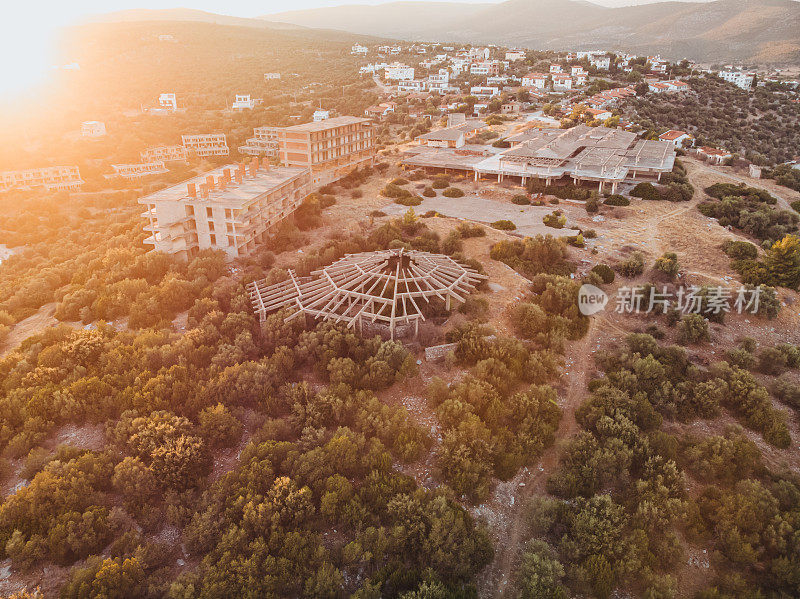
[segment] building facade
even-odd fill
[[[182,161],[187,161],[187,149],[182,145],[174,145],[166,146],[149,147],[145,150],[140,152],[140,157],[142,162],[154,162],[161,161],[165,162]]]
[[[285,166],[311,168],[313,187],[325,185],[339,179],[355,169],[373,164],[375,155],[373,122],[369,119],[349,116],[340,116],[321,121],[285,127],[274,127],[270,128],[277,138],[279,145],[279,161]]]
[[[311,191],[311,174],[308,168],[288,167],[270,167],[265,159],[252,158],[250,161],[218,168],[179,184],[163,189],[138,200],[148,208],[142,216],[146,219],[145,230],[151,234],[144,242],[156,250],[190,259],[202,249],[222,250],[230,258],[247,256],[266,240],[272,228],[291,214]]]
[[[182,135],[182,142],[186,152],[200,157],[229,155],[229,149],[226,139],[226,135],[221,133],[214,133],[212,134]]]
[[[78,166],[52,166],[39,168],[0,172],[0,192],[16,189],[26,189],[42,187],[50,191],[58,191],[63,190],[78,191],[83,183]]]

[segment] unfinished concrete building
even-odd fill
[[[425,321],[425,312],[430,301],[440,301],[448,311],[453,302],[463,303],[468,295],[486,276],[444,255],[412,250],[394,249],[348,255],[306,277],[299,277],[290,269],[288,280],[269,286],[263,280],[250,283],[248,289],[254,310],[263,322],[269,314],[284,308],[293,310],[287,321],[302,315],[343,323],[348,327],[385,327],[391,338],[413,332],[416,337],[420,321]]]
[[[319,121],[284,127],[263,127],[263,135],[274,134],[279,143],[279,159],[284,166],[291,166],[309,168],[312,174],[312,181],[315,186],[322,186],[340,179],[355,169],[373,164],[375,156],[373,122],[369,119],[350,116],[342,116]]]
[[[64,190],[75,191],[79,190],[84,182],[77,166],[51,166],[46,167],[0,172],[0,192],[16,189],[30,189],[42,187],[50,191],[59,191]]]
[[[302,168],[269,166],[266,158],[260,163],[256,157],[249,161],[218,168],[179,184],[161,190],[139,199],[139,203],[147,206],[147,211],[141,215],[148,221],[144,228],[151,235],[143,241],[156,250],[178,255],[186,259],[193,257],[200,249],[216,249],[224,251],[230,259],[248,255],[266,240],[272,228],[292,213],[311,191],[309,170]]]
[[[654,178],[659,181],[662,173],[671,172],[675,158],[675,147],[667,142],[641,139],[634,133],[617,129],[579,125],[570,129],[529,130],[511,137],[512,147],[502,151],[498,150],[487,157],[476,159],[480,152],[469,152],[470,148],[465,146],[458,151],[438,148],[426,148],[406,156],[403,161],[404,166],[432,170],[441,170],[443,164],[447,170],[472,172],[476,180],[485,176],[497,177],[498,182],[510,177],[524,184],[531,179],[543,180],[548,185],[563,178],[571,178],[574,183],[595,182],[603,192],[605,185],[611,185],[611,193],[616,193],[619,183],[629,179]]]
[[[226,135],[222,133],[209,133],[211,134],[182,135],[182,143],[188,154],[193,154],[199,157],[218,156],[228,156],[229,150],[226,139]]]
[[[278,156],[279,152],[279,147],[278,134],[275,127],[264,126],[254,128],[254,136],[245,140],[245,145],[238,147],[240,154],[255,156],[267,156],[271,157]]]

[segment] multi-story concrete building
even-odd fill
[[[502,65],[499,61],[485,61],[481,62],[473,63],[470,66],[470,75],[496,76],[500,75]]]
[[[91,138],[100,138],[106,136],[106,128],[104,123],[99,121],[87,121],[82,123],[81,132],[82,137]]]
[[[592,56],[590,59],[590,64],[599,70],[609,70],[610,66],[610,57],[606,56]]]
[[[53,166],[39,168],[0,172],[0,191],[7,191],[13,189],[26,189],[43,187],[49,191],[62,190],[78,191],[83,183],[78,166]]]
[[[226,139],[226,135],[221,133],[213,133],[211,134],[183,135],[182,141],[187,153],[194,154],[200,157],[229,155],[229,150]]]
[[[731,83],[744,90],[751,90],[755,76],[755,73],[731,69],[725,69],[718,73],[719,77]]]
[[[291,167],[270,167],[265,159],[260,163],[257,157],[249,161],[218,168],[179,184],[158,191],[137,200],[148,207],[142,215],[147,221],[144,229],[152,234],[143,241],[157,250],[189,259],[203,249],[223,250],[230,258],[247,256],[266,240],[271,229],[294,211],[311,191],[311,176],[309,168]]]
[[[155,161],[150,162],[125,164],[112,164],[111,166],[114,170],[112,177],[116,176],[127,179],[137,179],[146,176],[169,172],[165,166],[163,161]]]
[[[474,96],[478,98],[490,98],[500,94],[500,90],[498,87],[488,86],[472,86],[470,89],[470,95]]]
[[[165,146],[148,147],[146,150],[140,152],[140,157],[143,163],[161,161],[165,162],[182,161],[186,161],[187,157],[187,149],[182,145]]]
[[[240,153],[253,156],[263,155],[272,157],[278,155],[278,137],[274,127],[266,127],[258,127],[254,128],[254,136],[246,140],[245,145],[238,148]]]
[[[521,50],[514,50],[505,52],[505,60],[513,62],[521,60],[525,60],[526,56],[525,52]]]
[[[272,127],[279,143],[279,160],[285,166],[293,166],[311,169],[312,185],[316,187],[335,181],[357,168],[372,165],[375,157],[373,123],[370,119],[348,116],[341,116],[322,121],[283,127]]]
[[[557,91],[563,91],[572,89],[572,79],[569,75],[565,74],[557,73],[552,74],[553,89]]]

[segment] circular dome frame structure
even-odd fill
[[[437,297],[449,311],[453,300],[462,304],[466,298],[486,276],[446,255],[403,249],[393,249],[347,255],[322,269],[313,271],[309,277],[298,277],[293,270],[289,270],[289,279],[269,286],[263,280],[250,283],[248,289],[253,308],[263,323],[267,315],[283,308],[293,307],[297,310],[287,317],[287,321],[302,314],[346,324],[348,328],[357,325],[381,323],[388,326],[392,340],[398,325],[414,325],[416,337],[420,320],[426,320],[421,307]]]

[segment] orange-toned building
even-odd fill
[[[268,128],[277,137],[279,150],[278,155],[281,165],[289,167],[306,167],[311,169],[313,187],[319,187],[338,180],[357,168],[373,165],[375,155],[373,122],[369,119],[350,116],[341,116],[320,121],[285,127]]]

